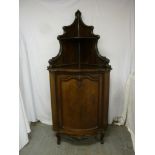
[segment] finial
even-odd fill
[[[81,17],[81,13],[78,9],[75,14],[76,17]]]

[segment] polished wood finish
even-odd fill
[[[60,50],[57,56],[49,60],[49,64],[48,68],[50,77],[51,99],[52,114],[53,124],[53,128],[56,132],[57,139],[57,143],[60,144],[61,138],[61,134],[65,134],[70,136],[79,137],[89,136],[93,135],[100,134],[100,140],[102,144],[103,142],[104,132],[107,127],[108,123],[108,116],[109,94],[109,79],[111,67],[109,64],[109,59],[100,55],[97,48],[97,42],[100,36],[93,34],[93,26],[88,26],[83,23],[81,16],[81,12],[78,10],[75,14],[75,20],[71,25],[63,27],[65,34],[57,36],[60,43]]]

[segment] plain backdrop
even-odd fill
[[[62,27],[66,25],[70,25],[73,21],[75,17],[75,12],[79,9],[82,13],[83,21],[88,25],[94,25],[94,33],[100,35],[100,38],[98,43],[98,47],[100,54],[110,59],[110,63],[112,67],[110,82],[110,91],[109,114],[109,124],[117,117],[123,116],[125,121],[127,111],[130,119],[133,120],[134,110],[127,110],[128,106],[126,96],[129,97],[129,90],[134,90],[126,87],[131,87],[129,82],[132,75],[134,77],[134,0],[66,0],[20,0],[20,69],[20,91],[23,104],[28,122],[33,122],[39,120],[44,123],[48,124],[52,124],[51,117],[50,94],[49,77],[47,69],[49,59],[57,55],[59,50],[59,43],[57,39],[57,35],[63,34]],[[125,111],[125,115],[121,114]]]

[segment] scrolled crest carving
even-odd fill
[[[93,34],[93,30],[94,28],[93,26],[89,26],[85,24],[84,23],[81,17],[81,13],[78,9],[75,14],[75,18],[74,21],[71,25],[67,26],[63,26],[64,34],[62,35],[60,35],[56,38],[58,38],[58,40],[64,39],[64,38],[69,36],[72,37],[96,37],[96,39],[99,39],[99,35],[97,35]]]

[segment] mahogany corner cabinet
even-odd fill
[[[62,135],[65,135],[77,138],[81,138],[91,136],[98,136],[101,143],[101,145],[104,141],[104,132],[107,127],[108,123],[108,116],[109,94],[109,80],[111,68],[109,64],[109,59],[100,55],[97,47],[97,43],[100,36],[93,34],[94,27],[92,26],[85,25],[81,17],[81,13],[78,9],[75,14],[75,20],[71,25],[63,27],[64,33],[63,35],[59,35],[57,38],[60,44],[60,49],[58,55],[49,60],[49,64],[48,68],[50,80],[51,106],[52,111],[53,129],[56,133],[57,139],[57,144],[60,144]]]

